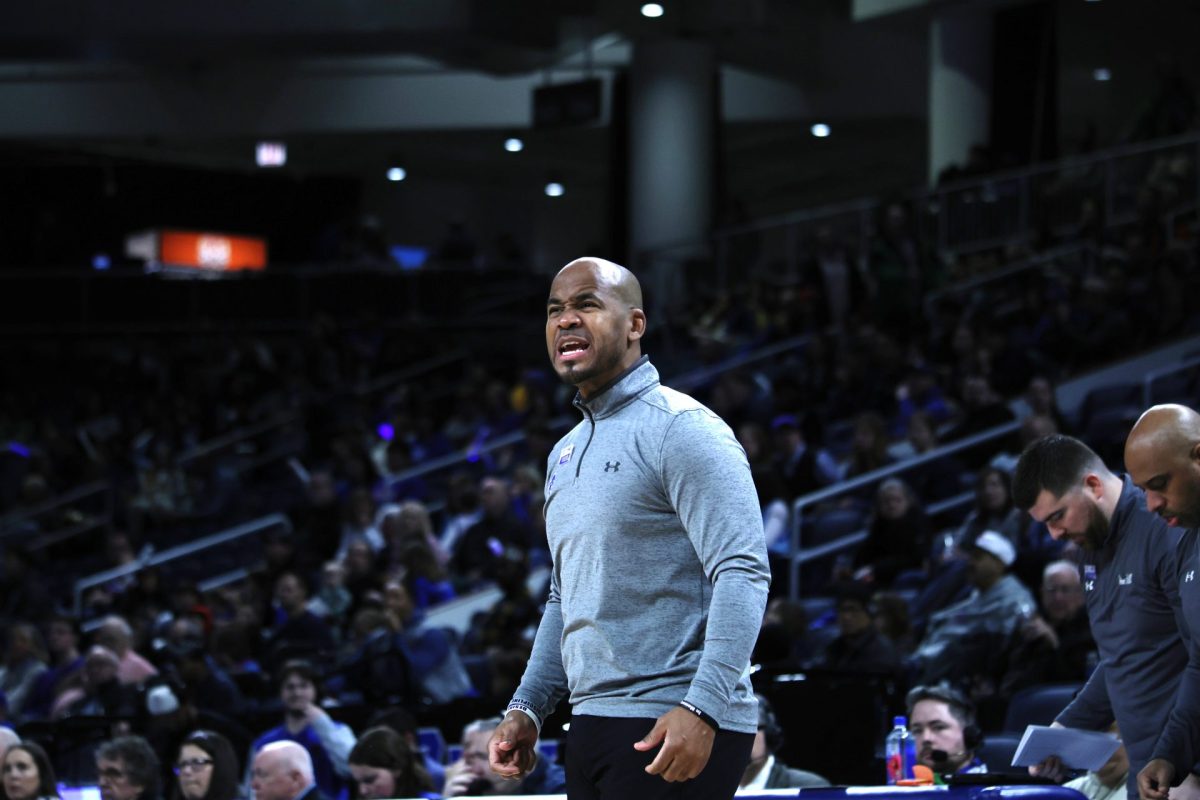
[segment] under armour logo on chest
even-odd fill
[[[618,472],[621,462],[617,461],[618,462],[605,462],[604,472]]]

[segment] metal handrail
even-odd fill
[[[802,551],[801,535],[805,508],[873,484],[879,481],[986,442],[1001,438],[1019,430],[1021,425],[1020,421],[1014,420],[938,447],[926,453],[918,455],[901,462],[880,468],[797,498],[792,505],[792,520],[789,553],[789,577],[790,593],[794,600],[799,597],[799,571],[800,565],[795,556]]]
[[[966,279],[957,283],[926,293],[924,300],[924,306],[928,315],[936,302],[945,297],[968,292],[986,285],[1041,266],[1048,262],[1079,253],[1086,253],[1093,258],[1098,255],[1098,248],[1093,242],[1083,242],[1059,247],[1016,261],[985,274]]]
[[[800,551],[795,555],[794,560],[802,564],[840,552],[863,542],[870,533],[865,527],[857,531],[842,536],[837,539]],[[932,504],[926,508],[926,514],[931,517],[939,515],[959,506],[969,504],[975,497],[975,493],[971,490]],[[797,599],[798,595],[791,598]]]
[[[176,460],[177,465],[181,467],[220,450],[261,434],[284,426],[300,419],[300,414],[292,409],[281,413],[264,422],[253,425],[241,427],[196,445],[178,456]]]
[[[1024,232],[1028,232],[1031,180],[1047,175],[1105,166],[1106,221],[1112,222],[1112,182],[1115,176],[1111,165],[1120,159],[1190,146],[1200,146],[1200,134],[1190,133],[1144,143],[1128,144],[1101,150],[1091,154],[1067,157],[1056,161],[969,178],[932,188],[920,188],[909,191],[906,196],[909,201],[935,207],[933,211],[937,231],[932,238],[945,249],[952,249],[945,242],[947,231],[947,203],[938,201],[954,194],[975,190],[985,192],[998,184],[1016,182],[1021,186],[1021,225]],[[717,228],[705,242],[690,242],[692,248],[711,242],[715,246],[719,274],[727,274],[724,262],[729,240],[739,235],[770,230],[857,213],[859,217],[860,235],[866,237],[871,226],[870,215],[888,201],[883,197],[867,196],[847,201],[789,212],[746,223]],[[687,249],[688,245],[680,241],[651,249],[639,254],[639,263],[649,263],[674,251]],[[1011,235],[978,240],[970,249],[998,246],[1012,240]],[[1200,184],[1196,204],[1200,204]]]
[[[806,335],[792,338],[765,346],[750,353],[730,357],[714,365],[689,371],[664,382],[680,390],[695,388],[714,377],[728,371],[793,350],[802,348],[811,338]],[[452,466],[477,460],[479,456],[524,441],[526,433],[522,430],[517,430],[480,444],[475,445],[420,464],[398,473],[389,480],[389,487],[404,481],[425,476]],[[546,423],[552,431],[569,427],[576,419],[575,414],[563,414]]]
[[[55,497],[45,501],[31,508],[5,515],[0,521],[0,536],[5,536],[18,532],[14,529],[19,524],[85,498],[95,495],[107,494],[111,491],[109,483],[104,481],[96,481],[69,490]]]
[[[145,569],[163,564],[253,534],[275,527],[280,527],[290,534],[293,527],[288,517],[280,513],[273,513],[248,522],[237,525],[220,532],[144,557],[135,562],[112,568],[78,579],[74,587],[74,608],[77,616],[81,615],[83,596],[87,590],[113,580],[135,574]]]
[[[362,397],[380,392],[405,381],[423,375],[441,367],[466,359],[467,351],[462,348],[457,348],[444,353],[418,362],[402,369],[375,378],[356,387],[354,391],[357,396]]]

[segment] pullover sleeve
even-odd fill
[[[761,512],[746,456],[727,425],[705,408],[678,415],[667,430],[662,444],[659,463],[664,489],[684,528],[712,587],[703,653],[685,699],[720,722],[725,715],[740,677],[746,669],[761,625],[770,581]]]
[[[335,772],[344,777],[350,776],[348,757],[356,742],[355,734],[349,726],[335,721],[326,714],[319,715],[311,721],[311,725],[327,754]]]
[[[1172,600],[1180,600],[1176,605],[1176,616],[1180,634],[1188,642],[1189,661],[1182,674],[1174,703],[1165,727],[1154,748],[1152,758],[1168,759],[1174,766],[1177,778],[1181,780],[1189,772],[1198,771],[1196,762],[1200,760],[1200,641],[1191,633],[1185,610],[1195,610],[1196,594],[1189,595],[1189,609],[1183,609],[1182,595],[1183,587],[1192,582],[1193,575],[1184,575],[1189,571],[1194,571],[1200,563],[1196,560],[1198,530],[1190,530],[1182,536],[1174,555],[1173,570],[1161,569],[1165,590],[1176,589]]]
[[[552,571],[549,595],[534,641],[529,661],[519,686],[508,708],[518,708],[534,717],[540,732],[542,723],[554,710],[557,704],[567,691],[567,681],[562,661],[561,644],[563,627],[557,574]]]
[[[1106,661],[1102,659],[1092,673],[1087,682],[1076,697],[1058,716],[1055,721],[1066,727],[1098,731],[1106,728],[1115,720],[1108,694],[1106,676],[1107,668]]]

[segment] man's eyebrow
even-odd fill
[[[578,302],[584,300],[595,299],[599,299],[599,295],[595,292],[590,290],[586,290],[578,293],[567,299]],[[547,301],[547,305],[562,304],[564,301],[554,296],[550,296]]]

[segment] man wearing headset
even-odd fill
[[[917,686],[909,692],[906,699],[910,733],[915,739],[917,750],[917,762],[940,774],[957,773],[986,773],[988,767],[975,755],[975,751],[982,743],[982,734],[976,722],[974,704],[964,695],[945,683],[932,686]]]
[[[760,694],[755,694],[758,701],[758,725],[749,762],[740,782],[739,790],[750,790],[811,787],[823,787],[831,785],[828,780],[814,773],[792,768],[777,759],[776,754],[783,745],[783,731],[767,698]]]

